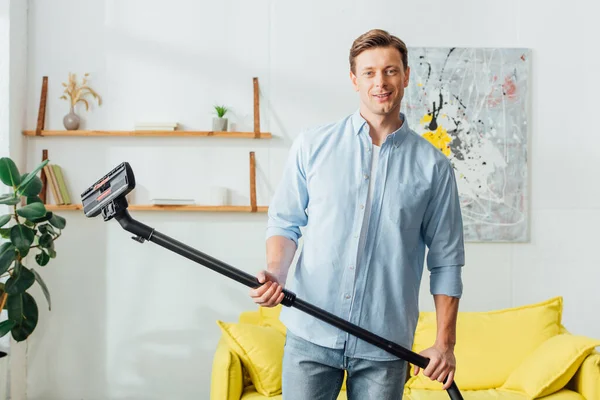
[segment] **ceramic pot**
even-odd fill
[[[218,118],[213,118],[213,126],[212,130],[216,132],[223,131],[227,131],[228,122],[227,118],[220,118],[216,117]]]
[[[71,107],[70,111],[63,119],[63,123],[66,129],[69,130],[76,130],[79,128],[80,124],[80,118],[76,113],[75,115],[74,109],[75,108]]]

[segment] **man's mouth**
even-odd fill
[[[381,101],[384,101],[389,99],[391,95],[391,92],[385,92],[387,93],[377,94],[372,95],[377,99]]]

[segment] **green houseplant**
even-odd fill
[[[215,105],[214,108],[217,115],[217,117],[213,119],[213,131],[227,131],[228,122],[227,118],[224,118],[224,117],[228,111],[229,111],[227,107],[223,106]]]
[[[54,243],[61,235],[61,231],[66,227],[66,220],[52,212],[47,211],[39,196],[43,185],[37,174],[50,160],[45,160],[30,173],[21,174],[11,158],[0,158],[0,180],[10,188],[8,193],[0,195],[0,204],[7,205],[11,208],[11,213],[0,216],[0,235],[2,239],[0,246],[0,278],[8,278],[5,283],[0,282],[0,309],[7,309],[8,318],[0,322],[0,338],[10,332],[16,341],[25,341],[36,328],[38,320],[38,306],[33,296],[28,291],[37,282],[46,298],[49,310],[51,309],[51,300],[49,290],[37,271],[31,267],[25,266],[26,256],[33,255],[38,266],[43,267],[56,257]]]

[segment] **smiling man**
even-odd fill
[[[454,171],[447,157],[409,128],[400,106],[410,77],[406,45],[399,39],[382,30],[372,30],[355,39],[350,52],[350,79],[359,96],[359,109],[342,120],[302,132],[294,142],[280,183],[269,207],[267,233],[267,268],[256,275],[263,285],[249,294],[260,306],[273,307],[283,301],[282,288],[286,286],[304,300],[407,348],[412,348],[419,311],[419,292],[427,248],[427,265],[430,275],[430,292],[434,297],[438,323],[435,343],[421,353],[431,360],[423,375],[449,385],[453,380],[456,366],[454,352],[458,305],[463,289],[461,271],[464,264],[463,225]],[[337,398],[346,372],[348,399],[401,399],[408,366],[406,362],[294,308],[282,308],[281,319],[287,328],[282,377],[284,400]],[[300,237],[304,240],[294,274],[288,280],[288,271],[297,250]]]

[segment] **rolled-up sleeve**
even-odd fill
[[[425,241],[428,247],[427,266],[430,273],[430,294],[442,294],[454,297],[461,297],[463,292],[462,275],[462,268],[465,263],[463,224],[458,191],[455,174],[450,162],[445,162],[440,165],[437,182],[432,193],[430,202],[425,213],[423,228]]]
[[[286,237],[294,241],[298,245],[299,238],[302,236],[300,227],[305,226],[307,222],[306,208],[308,203],[308,194],[306,182],[305,163],[305,158],[303,152],[303,143],[304,135],[300,134],[294,141],[291,147],[283,172],[282,177],[279,183],[269,206],[268,215],[268,220],[266,232],[266,238],[278,235]]]

